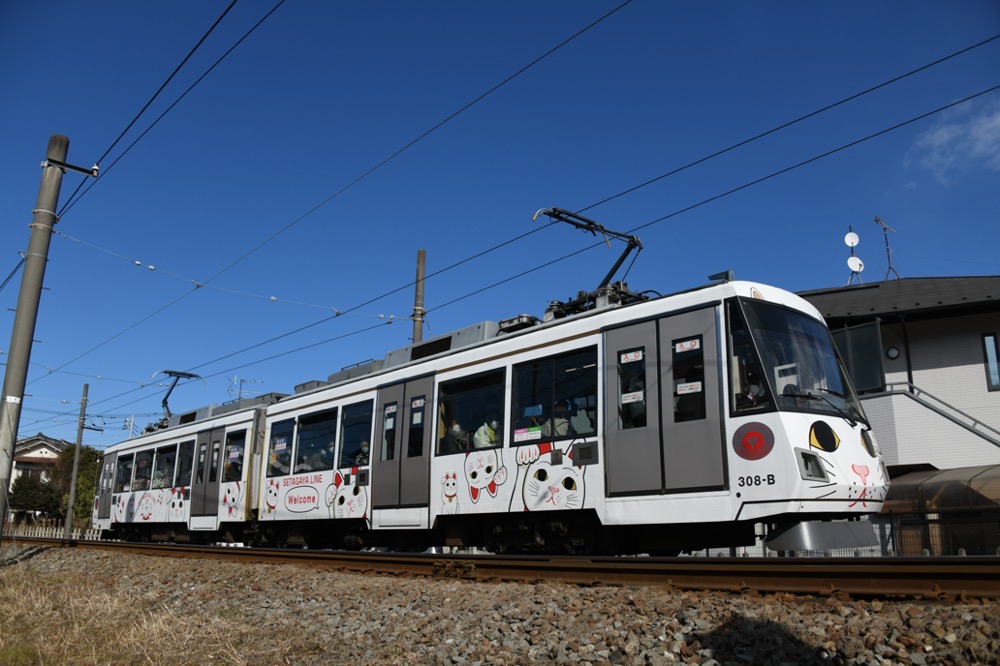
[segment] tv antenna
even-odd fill
[[[855,256],[854,249],[860,242],[859,236],[853,230],[849,225],[849,233],[845,235],[844,240],[845,244],[851,249],[851,256],[848,258],[847,263],[851,273],[847,286],[851,286],[856,276],[859,284],[863,283],[860,274],[864,268],[863,262],[859,257]]]
[[[885,223],[883,219],[875,215],[874,222],[882,227],[885,243],[888,266],[884,281],[888,281],[890,272],[896,275],[896,279],[901,279],[898,273],[892,265],[891,252],[892,252],[888,241],[888,232],[895,232],[895,229]]]
[[[262,380],[254,379],[241,378],[235,375],[229,379],[232,384],[228,390],[229,395],[237,394],[237,401],[242,400],[242,396],[244,392],[243,387],[244,384],[253,383],[262,383]],[[246,392],[249,394],[257,394],[260,392]]]

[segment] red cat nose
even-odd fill
[[[861,479],[863,485],[866,485],[867,481],[867,477],[870,472],[869,468],[865,465],[852,464],[851,468]]]

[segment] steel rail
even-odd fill
[[[810,558],[719,558],[587,557],[516,555],[476,555],[239,548],[216,546],[17,538],[18,543],[57,547],[111,550],[149,555],[232,560],[251,563],[289,563],[352,572],[477,580],[530,582],[555,581],[581,585],[628,585],[661,586],[690,590],[861,596],[865,597],[958,598],[1000,598],[1000,557]]]

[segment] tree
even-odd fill
[[[49,482],[44,482],[39,478],[35,477],[21,476],[15,480],[11,487],[9,506],[12,511],[39,512],[42,518],[56,518],[61,516],[62,501],[59,494],[55,487]]]
[[[89,522],[91,516],[101,462],[101,453],[92,447],[82,445],[80,457],[73,514],[75,524]],[[58,494],[61,515],[65,516],[71,482],[75,446],[70,446],[63,451],[51,472],[50,483]]]

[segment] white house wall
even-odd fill
[[[1000,391],[988,391],[981,335],[1000,332],[1000,312],[993,314],[964,316],[938,320],[906,323],[913,385],[995,429],[1000,430]],[[941,469],[1000,463],[1000,448],[970,432],[906,396],[882,396],[864,400],[865,409],[871,419],[888,465],[929,463]],[[902,352],[896,360],[883,359],[887,383],[908,381],[902,326],[894,323],[882,327],[883,348],[896,347]]]

